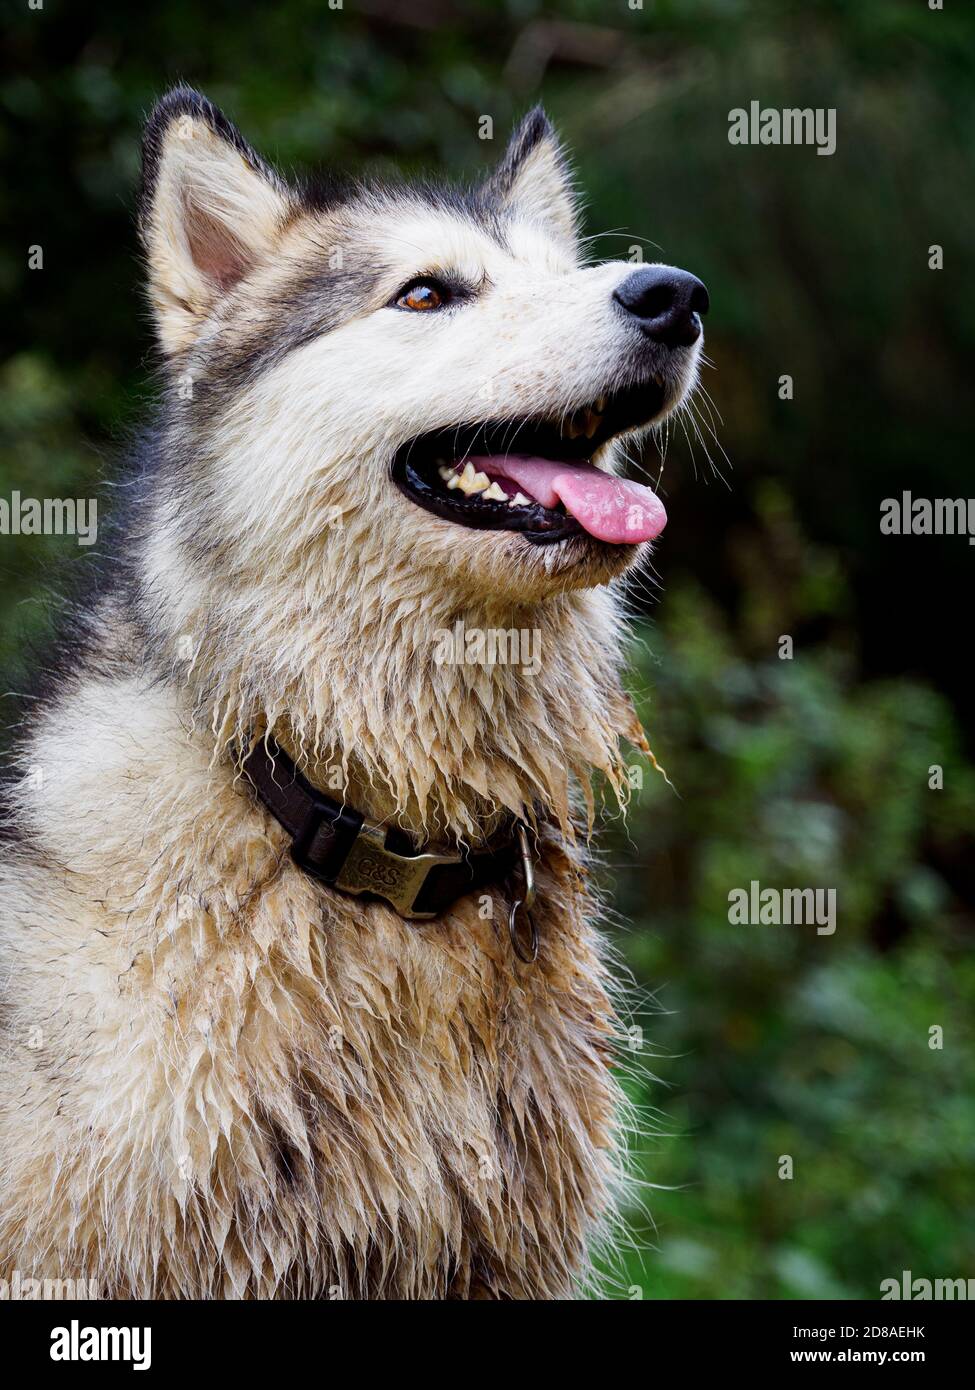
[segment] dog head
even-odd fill
[[[140,217],[155,321],[169,383],[146,488],[133,489],[137,534],[145,538],[132,588],[157,661],[185,679],[199,721],[213,727],[219,745],[239,747],[260,728],[271,728],[330,791],[335,764],[352,803],[425,836],[487,833],[500,807],[524,816],[541,800],[568,830],[570,783],[586,792],[592,768],[624,788],[619,736],[643,738],[619,681],[619,624],[611,580],[631,564],[664,525],[664,510],[650,490],[617,476],[625,441],[664,417],[694,385],[706,291],[697,279],[667,266],[582,265],[571,181],[555,135],[540,110],[526,117],[488,181],[469,191],[432,186],[288,185],[202,96],[182,88],[161,101],[147,125]],[[443,642],[458,626],[529,637],[535,660],[473,660]]]
[[[519,125],[497,170],[479,187],[290,186],[261,160],[223,116],[199,94],[180,88],[158,104],[147,129],[140,220],[157,331],[170,371],[184,486],[199,493],[194,540],[241,577],[250,572],[307,585],[317,569],[353,569],[378,553],[462,599],[488,595],[523,602],[605,582],[626,568],[665,525],[664,509],[651,490],[617,476],[623,442],[664,418],[695,384],[707,292],[699,280],[671,266],[581,263],[576,204],[566,160],[546,116],[537,108]]]

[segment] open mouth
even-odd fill
[[[649,488],[599,469],[591,459],[611,438],[652,421],[663,410],[667,393],[661,377],[648,383],[596,399],[557,421],[532,417],[440,430],[419,437],[400,449],[393,463],[393,481],[410,500],[443,519],[477,529],[515,531],[536,544],[548,544],[585,533],[607,544],[628,545],[655,538],[667,523],[663,505]]]

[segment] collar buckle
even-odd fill
[[[431,920],[442,916],[455,902],[489,884],[502,884],[518,859],[513,833],[505,842],[451,852],[399,853],[388,842],[405,849],[405,838],[393,838],[388,827],[368,821],[361,813],[328,797],[306,780],[289,756],[270,735],[256,741],[240,767],[263,805],[291,837],[291,857],[302,870],[332,888],[352,894],[369,894],[386,900],[404,919]],[[519,841],[530,906],[531,866],[526,837]]]
[[[432,869],[441,865],[457,865],[463,861],[459,853],[446,854],[424,853],[413,856],[403,856],[388,849],[385,844],[386,834],[382,827],[364,821],[334,881],[336,887],[352,894],[367,893],[384,898],[402,917],[413,920],[427,920],[436,917],[438,913],[414,911],[414,906]]]

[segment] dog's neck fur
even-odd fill
[[[274,616],[281,645],[273,652],[274,633],[264,630],[254,646],[243,640],[226,663],[213,651],[200,653],[193,674],[198,723],[213,724],[220,750],[271,731],[314,784],[377,820],[393,822],[425,842],[482,841],[508,816],[553,819],[565,835],[572,835],[572,781],[577,784],[591,819],[590,773],[601,772],[620,797],[626,788],[619,736],[643,746],[643,737],[618,676],[618,626],[613,600],[605,590],[569,593],[519,609],[498,601],[466,604],[417,592],[368,570],[349,582],[354,591],[312,612],[281,611]],[[527,670],[522,662],[456,661],[466,653],[465,636],[474,632],[526,632],[538,662]]]

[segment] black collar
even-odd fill
[[[343,892],[383,897],[405,919],[435,918],[461,897],[486,885],[503,883],[520,864],[526,884],[521,900],[513,905],[509,926],[516,951],[527,960],[516,934],[518,909],[529,909],[534,895],[532,864],[525,827],[519,821],[489,849],[447,853],[414,853],[406,835],[393,828],[384,828],[366,821],[363,815],[323,794],[304,778],[285,751],[269,736],[257,742],[241,766],[264,805],[292,837],[291,855],[296,863],[310,875]],[[538,948],[533,925],[531,929],[531,959]]]

